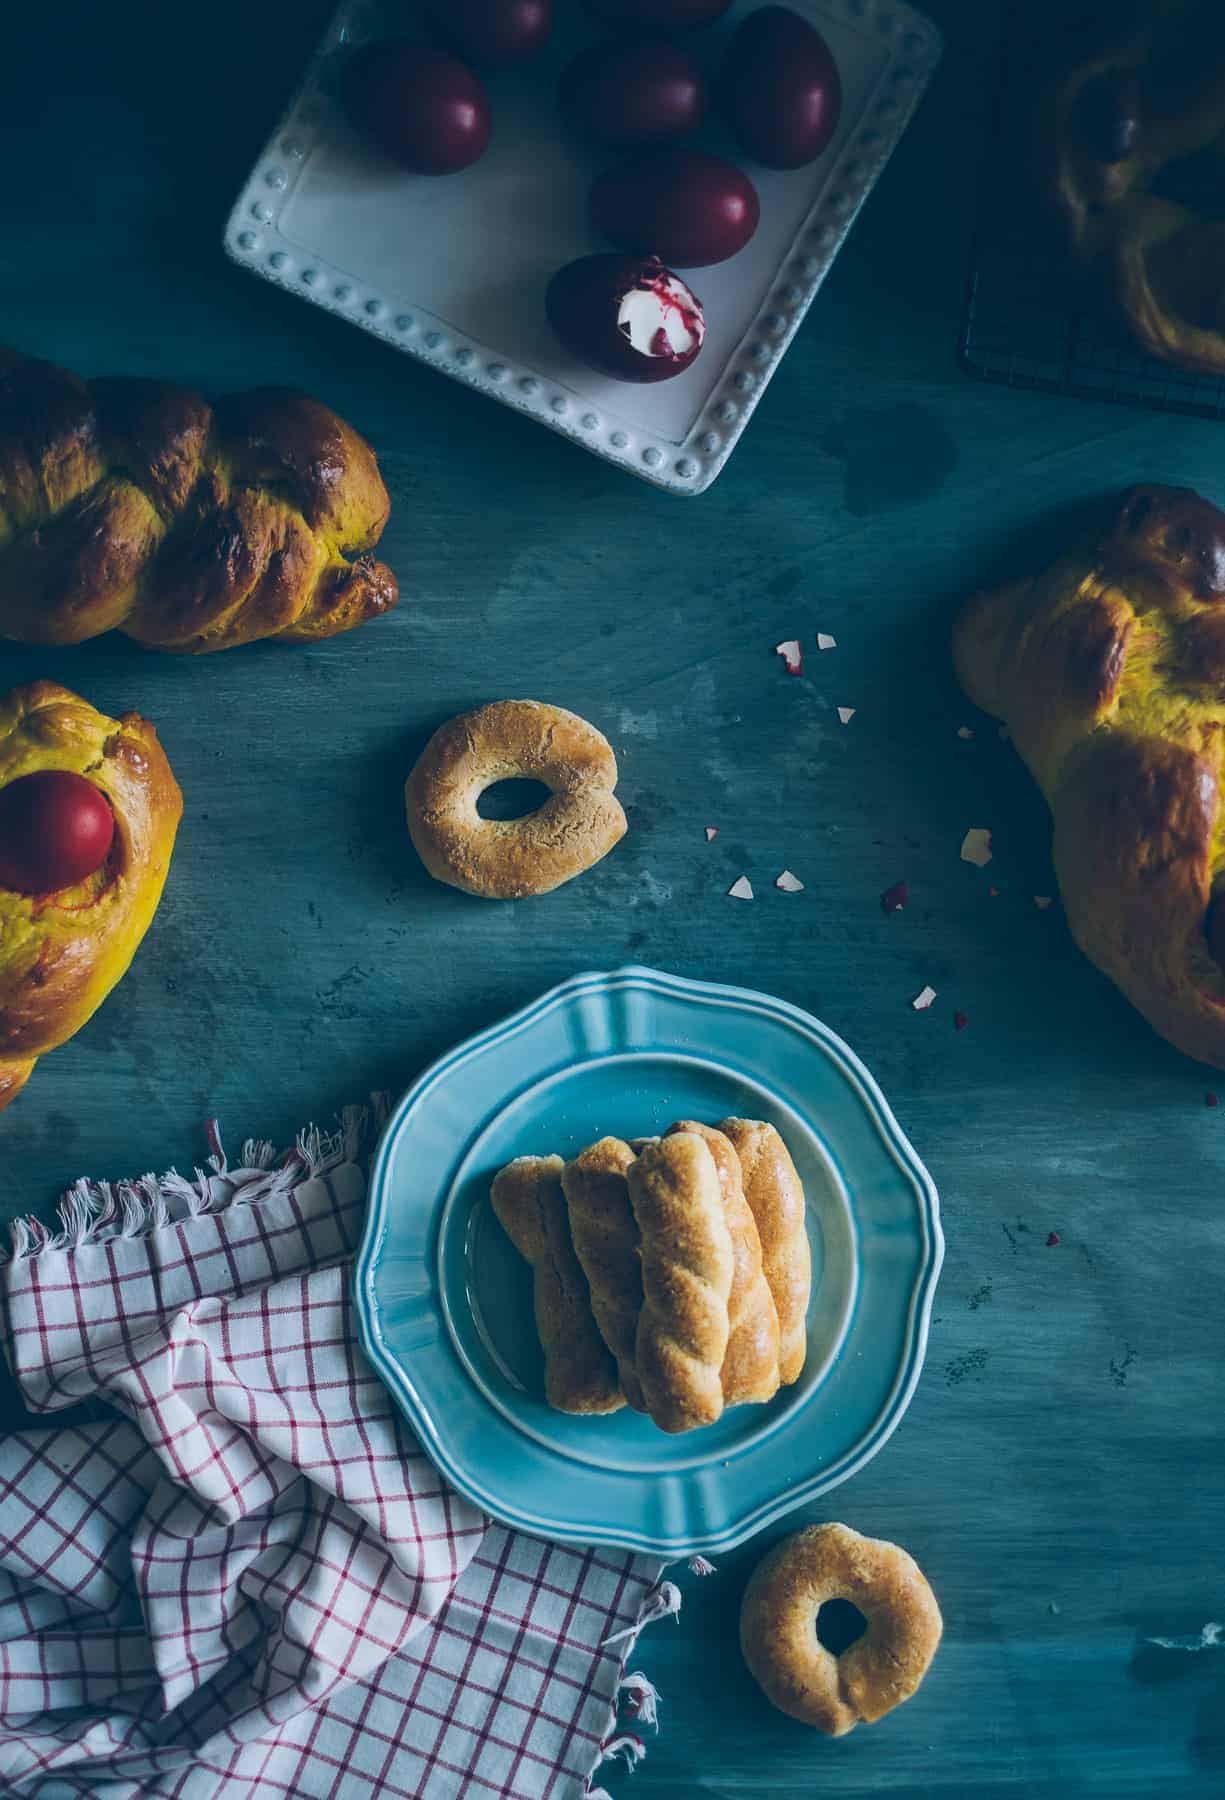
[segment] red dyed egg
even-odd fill
[[[490,105],[481,82],[464,63],[443,51],[406,41],[380,41],[363,46],[345,67],[342,82],[342,101],[355,126],[402,166],[419,174],[440,175],[458,172],[475,162],[485,152],[491,133]]]
[[[548,40],[552,25],[552,0],[434,0],[428,9],[430,20],[441,38],[460,56],[483,66],[502,67],[520,63],[538,52]]]
[[[659,256],[665,263],[683,268],[707,266],[724,261],[742,249],[756,231],[760,210],[756,189],[745,173],[720,157],[698,150],[669,149],[645,153],[604,172],[593,185],[589,204],[594,228],[623,249]]]
[[[559,339],[577,358],[618,380],[647,383],[670,379],[688,369],[700,351],[706,328],[702,305],[687,285],[657,259],[605,253],[580,258],[556,272],[546,294],[546,313]]]
[[[666,141],[694,130],[701,122],[707,102],[704,78],[694,62],[680,47],[660,38],[616,39],[581,52],[562,73],[558,96],[565,121],[575,133],[610,148],[631,149]]]
[[[762,164],[781,171],[809,164],[826,149],[837,128],[842,106],[841,82],[834,58],[822,35],[805,19],[783,6],[768,6],[751,13],[733,34],[720,82],[722,107],[744,151]]]
[[[68,771],[44,771],[19,778],[0,788],[0,885],[27,894],[53,893],[81,882],[104,863],[112,846],[115,820],[109,802],[97,786],[84,777]]]

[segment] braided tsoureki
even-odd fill
[[[953,649],[962,685],[976,703],[1002,720],[1049,803],[1054,823],[1054,859],[1069,926],[1081,949],[1114,981],[1157,1030],[1190,1056],[1225,1067],[1225,691],[1225,514],[1190,490],[1151,485],[1123,494],[1107,532],[1080,544],[1040,574],[974,597],[957,622]]]
[[[86,383],[67,370],[0,348],[0,635],[37,644],[73,644],[116,628],[151,648],[194,653],[224,649],[266,637],[296,643],[331,636],[391,608],[399,597],[395,576],[370,555],[388,516],[389,500],[371,447],[331,410],[299,393],[268,388],[228,397],[212,406],[192,391],[148,380],[110,379]]]
[[[1225,225],[1211,204],[1204,210],[1158,191],[1179,164],[1215,159],[1217,174],[1206,186],[1219,192],[1225,165],[1225,7],[1218,0],[1127,0],[1109,9],[1108,22],[1091,53],[1059,76],[1043,97],[1040,113],[1040,150],[1048,185],[1077,256],[1097,270],[1130,329],[1150,353],[1190,370],[1225,372]]]

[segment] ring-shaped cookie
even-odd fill
[[[769,1700],[783,1712],[832,1736],[844,1735],[860,1722],[873,1722],[916,1692],[934,1656],[942,1631],[942,1617],[928,1582],[912,1558],[892,1542],[867,1538],[838,1522],[810,1527],[783,1540],[757,1566],[744,1593],[740,1625],[742,1651],[750,1671]],[[865,1632],[838,1656],[820,1644],[816,1616],[827,1600],[848,1600],[866,1619]]]
[[[606,739],[591,724],[563,709],[533,701],[503,700],[454,717],[434,732],[405,783],[409,835],[425,867],[437,880],[481,897],[512,899],[549,892],[594,865],[619,841],[626,829],[625,815],[613,792],[617,778],[616,758]],[[534,779],[551,789],[550,797],[537,811],[515,820],[482,819],[476,807],[484,790],[508,779]]]

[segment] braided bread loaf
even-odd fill
[[[0,698],[0,789],[24,777],[54,769],[84,776],[103,793],[114,815],[114,838],[106,862],[85,880],[56,893],[31,895],[0,887],[0,1110],[21,1090],[38,1056],[62,1043],[86,1022],[125,972],[155,913],[165,880],[182,807],[180,792],[151,724],[132,713],[113,720],[65,688],[40,681]]]
[[[1112,7],[1110,32],[1070,71],[1062,73],[1044,97],[1040,124],[1050,187],[1076,253],[1101,273],[1124,319],[1148,352],[1192,370],[1225,372],[1225,223],[1150,189],[1168,167],[1200,153],[1220,154],[1225,136],[1225,10],[1218,0],[1146,0],[1141,7]]]
[[[380,538],[390,505],[373,453],[361,437],[326,407],[300,394],[271,388],[229,397],[213,407],[191,391],[151,381],[115,379],[86,383],[63,369],[0,348],[0,635],[35,644],[72,644],[115,628],[155,649],[197,653],[224,649],[265,637],[293,643],[332,636],[392,607],[399,596],[395,577],[368,553]]]
[[[954,649],[958,674],[971,700],[1008,723],[1013,741],[1050,804],[1054,822],[1054,859],[1069,926],[1081,949],[1117,984],[1157,1031],[1190,1056],[1225,1067],[1225,909],[1211,904],[1225,871],[1220,800],[1225,732],[1225,514],[1190,490],[1147,485],[1124,495],[1106,536],[1076,549],[1040,575],[973,598],[956,624]]]
[[[779,1390],[779,1325],[777,1309],[763,1270],[762,1248],[756,1222],[746,1200],[741,1165],[735,1148],[722,1132],[698,1122],[683,1120],[670,1127],[667,1136],[687,1132],[704,1140],[716,1165],[733,1252],[733,1277],[728,1299],[729,1336],[720,1376],[725,1407],[747,1402],[765,1402]]]
[[[636,1370],[652,1420],[665,1431],[679,1432],[716,1421],[724,1410],[721,1370],[729,1338],[728,1300],[734,1271],[734,1257],[716,1165],[704,1140],[691,1133],[678,1133],[646,1147],[628,1169],[629,1192],[640,1233],[643,1298],[635,1345]]]

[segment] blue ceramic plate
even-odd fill
[[[567,1542],[616,1544],[669,1557],[731,1547],[789,1511],[834,1487],[871,1460],[900,1421],[918,1380],[943,1248],[936,1191],[869,1073],[844,1043],[809,1014],[763,994],[629,968],[579,976],[454,1050],[421,1076],[397,1106],[376,1152],[355,1290],[365,1349],[443,1473],[481,1508],[512,1526]],[[807,1365],[799,1381],[767,1405],[733,1408],[714,1426],[672,1438],[629,1409],[603,1418],[568,1418],[545,1406],[528,1272],[501,1231],[486,1198],[495,1171],[515,1155],[556,1152],[569,1157],[600,1135],[647,1136],[683,1115],[715,1121],[732,1114],[771,1120],[787,1142],[806,1189],[814,1272]]]

